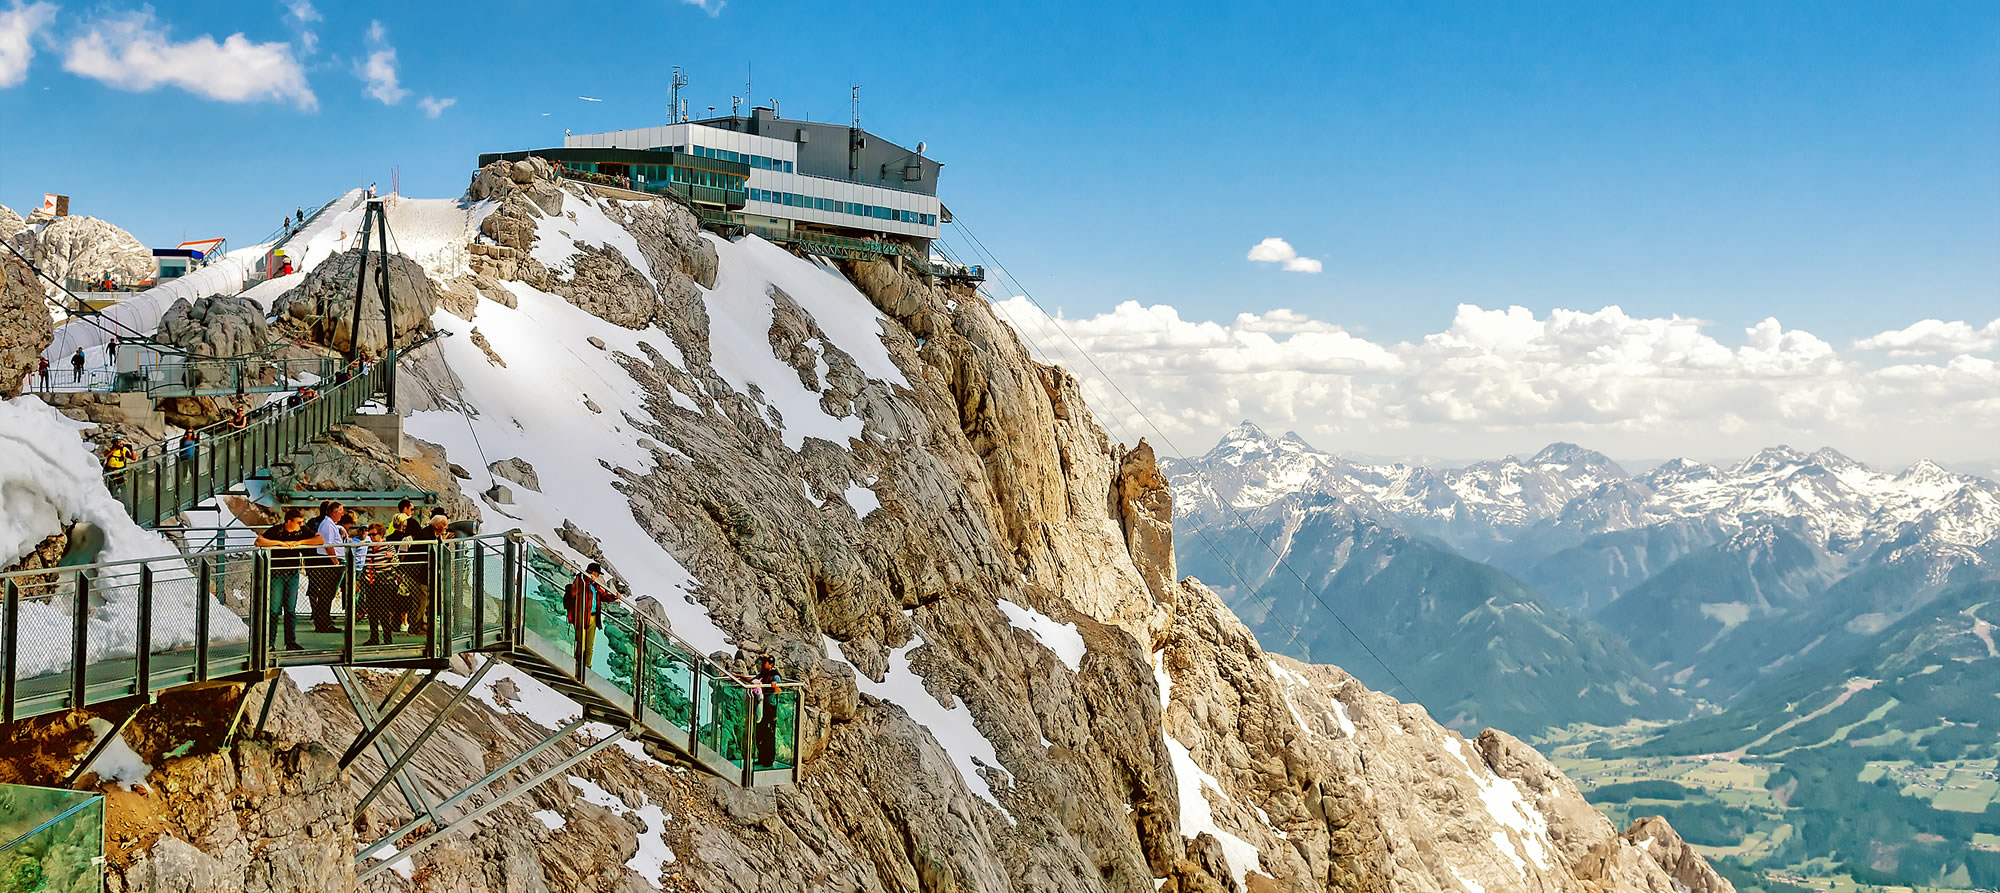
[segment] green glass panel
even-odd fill
[[[0,784],[0,893],[41,893],[45,891],[93,891],[102,889],[100,860],[103,855],[103,800],[99,796],[70,791]]]
[[[743,736],[746,718],[746,703],[743,689],[732,680],[712,677],[705,680],[707,684],[703,706],[703,724],[699,738],[702,745],[720,756],[735,768],[740,769],[743,762]]]
[[[760,712],[760,726],[753,737],[758,759],[757,768],[790,768],[796,764],[796,747],[800,692],[792,687],[767,698],[762,709],[768,711],[769,719]],[[775,751],[768,758],[765,752],[767,747]],[[768,722],[768,729],[762,724]]]
[[[672,642],[662,630],[649,625],[646,629],[646,648],[648,668],[645,691],[647,707],[680,730],[692,730],[692,686],[694,682],[693,657]]]

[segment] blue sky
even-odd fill
[[[732,0],[718,9],[669,0],[569,8],[549,3],[322,4],[303,22],[288,2],[178,2],[122,33],[140,7],[112,1],[56,6],[28,41],[35,55],[0,94],[0,119],[11,123],[0,173],[0,201],[20,209],[52,190],[156,243],[220,233],[245,242],[275,227],[277,215],[399,170],[406,195],[459,194],[480,151],[556,144],[562,134],[660,122],[672,65],[688,67],[693,108],[726,107],[754,65],[756,99],[779,98],[787,115],[844,121],[849,83],[862,83],[864,125],[943,161],[945,200],[1045,304],[1071,318],[1106,313],[1125,300],[1173,305],[1184,319],[1221,321],[1282,306],[1379,342],[1413,341],[1451,326],[1459,305],[1595,311],[1613,303],[1635,317],[1699,316],[1730,340],[1768,316],[1839,346],[1928,317],[1984,324],[2000,304],[2000,5],[1989,2],[1345,3],[970,4],[872,13],[820,3]],[[201,59],[134,63],[94,79],[72,72],[75,45],[92,34],[116,50],[120,33],[284,44],[300,80],[271,90],[200,71]],[[1248,261],[1246,251],[1273,236],[1322,265],[1316,275]],[[398,90],[371,94],[356,69],[373,53],[392,48]],[[5,28],[0,28],[0,84],[7,80]],[[453,99],[434,119],[419,102]]]

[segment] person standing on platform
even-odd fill
[[[321,544],[320,536],[306,527],[304,510],[295,507],[287,509],[281,522],[263,531],[254,542],[257,547],[271,549],[269,590],[271,629],[268,640],[274,646],[281,616],[286,649],[290,651],[302,650],[296,636],[296,605],[302,571],[313,550],[309,547]]]
[[[340,523],[345,516],[345,506],[330,500],[323,503],[315,531],[321,542],[314,559],[314,565],[308,569],[308,598],[311,608],[315,633],[333,633],[339,631],[332,620],[330,610],[342,587],[344,551],[338,547],[346,542]]]
[[[756,695],[757,713],[754,738],[755,754],[754,767],[760,769],[773,767],[776,756],[776,740],[777,696],[780,690],[780,679],[773,656],[766,654],[759,657],[758,671],[754,677],[752,687]]]
[[[86,362],[85,352],[83,348],[79,346],[70,359],[73,372],[73,382],[80,382]]]
[[[37,357],[37,371],[40,383],[40,390],[44,393],[50,392],[50,377],[51,365],[46,357]]]
[[[577,630],[579,654],[588,669],[597,630],[601,623],[603,604],[607,601],[617,601],[618,595],[601,581],[603,570],[599,563],[591,562],[583,572],[576,575],[566,590],[565,601],[569,621]]]

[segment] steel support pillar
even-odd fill
[[[481,805],[409,846],[402,848],[371,865],[368,861],[420,826],[425,819],[414,820],[356,855],[357,882],[367,880],[401,859],[407,858],[526,792],[553,778],[625,738],[625,729],[615,731],[525,782]],[[448,808],[464,800],[582,727],[588,721],[578,719],[440,805],[440,809]]]
[[[376,710],[347,668],[335,666],[333,672],[365,728],[376,724]],[[412,812],[419,821],[426,820],[434,811],[422,785],[407,770],[396,778],[396,782]],[[385,732],[375,743],[378,756],[386,766],[395,764],[401,744],[393,734]],[[390,697],[409,681],[411,671],[406,671]]]
[[[419,750],[498,661],[489,656],[485,661],[416,737],[410,741],[409,745],[395,763],[391,765],[358,802],[354,810],[356,817],[360,816],[370,802],[386,787],[390,780],[403,771]]]

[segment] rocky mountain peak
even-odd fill
[[[1837,473],[1850,470],[1867,470],[1866,466],[1831,447],[1823,447],[1811,454],[1808,458],[1812,463],[1826,469]]]
[[[1567,442],[1556,442],[1548,445],[1528,460],[1527,464],[1537,466],[1549,466],[1580,467],[1609,470],[1621,477],[1625,476],[1623,470],[1602,453]]]
[[[1808,464],[1812,459],[1803,452],[1786,445],[1778,445],[1760,450],[1736,465],[1730,471],[1735,474],[1770,473]]]

